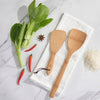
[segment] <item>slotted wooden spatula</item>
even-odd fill
[[[66,38],[66,32],[62,30],[55,30],[51,33],[50,40],[50,44],[51,52],[51,56],[47,66],[48,69],[50,69],[50,71],[47,71],[47,75],[49,75],[52,71],[53,66],[55,57],[56,54],[63,44]]]
[[[85,40],[87,35],[83,32],[79,30],[75,29],[72,29],[69,35],[68,40],[68,53],[67,58],[66,58],[64,63],[57,78],[55,82],[51,91],[50,96],[51,97],[53,98],[55,96],[58,86],[59,88],[60,81],[61,81],[66,68],[70,58],[73,53],[81,47]]]

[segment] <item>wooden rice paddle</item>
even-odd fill
[[[56,54],[63,44],[66,38],[66,32],[61,30],[55,30],[51,33],[50,40],[50,44],[51,52],[51,56],[47,66],[47,69],[50,69],[50,71],[47,71],[47,75],[49,75],[52,71],[55,57]]]
[[[66,58],[64,63],[57,78],[54,84],[50,94],[50,96],[52,99],[55,95],[61,81],[66,68],[70,58],[73,53],[81,47],[85,40],[87,35],[83,32],[79,30],[75,29],[72,29],[69,35],[68,40],[68,54],[67,58]]]

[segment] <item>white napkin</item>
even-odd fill
[[[81,48],[73,54],[68,64],[65,72],[63,76],[63,78],[57,91],[57,94],[60,94],[69,81],[69,79],[71,75],[71,74],[74,69],[75,68],[80,56],[81,56],[83,51],[84,51],[84,47],[85,48],[87,43],[91,36],[93,31],[93,28],[92,28],[83,22],[76,18],[68,14],[65,14],[65,12],[62,16],[61,20],[59,24],[56,29],[67,31],[66,32],[68,38],[68,35],[71,29],[76,28],[74,29],[78,29],[86,33],[87,33],[87,38],[85,42]],[[42,71],[37,74],[32,74],[30,78],[31,78],[32,81],[33,79],[33,82],[37,83],[41,86],[49,91],[50,91],[55,81],[62,66],[67,55],[68,50],[67,49],[67,38],[65,42],[63,45],[56,55],[53,69],[52,73],[48,76],[47,76],[45,71]],[[47,67],[48,62],[51,54],[50,51],[50,43],[48,43],[47,47],[45,49],[43,54],[42,55],[42,56],[39,61],[36,68],[37,69],[41,67]]]

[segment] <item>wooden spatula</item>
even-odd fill
[[[47,66],[48,69],[50,69],[50,71],[47,71],[47,75],[49,75],[52,71],[53,66],[55,57],[56,54],[63,44],[66,38],[66,32],[61,30],[55,30],[51,33],[50,40],[50,44],[51,52],[51,56]]]
[[[64,63],[57,78],[55,82],[51,91],[50,96],[51,97],[53,98],[55,96],[58,86],[59,88],[60,81],[61,81],[66,68],[70,58],[73,53],[81,47],[85,40],[87,35],[83,32],[79,30],[75,29],[72,29],[69,35],[68,40],[68,54],[67,58],[66,58]]]

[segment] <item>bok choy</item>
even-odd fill
[[[32,39],[35,32],[41,28],[49,24],[53,19],[51,18],[47,19],[49,12],[49,10],[47,6],[41,4],[43,3],[40,3],[36,8],[36,0],[35,0],[29,5],[28,9],[29,17],[29,21],[27,25],[24,21],[23,24],[17,23],[13,25],[10,31],[10,35],[11,39],[15,46],[16,51],[21,68],[23,65],[21,57],[21,49],[23,48],[27,48],[30,44]]]
[[[31,41],[32,38],[35,32],[39,29],[45,26],[50,23],[53,19],[51,18],[47,19],[48,13],[49,15],[49,10],[47,6],[46,8],[46,6],[41,4],[41,2],[36,8],[36,0],[35,0],[29,5],[28,9],[29,15],[29,22],[27,28],[27,30],[25,34],[24,39],[22,46],[24,48],[26,48],[30,45]]]

